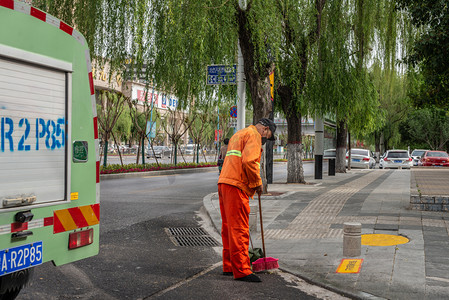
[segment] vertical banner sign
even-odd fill
[[[218,133],[221,138],[222,134],[222,130],[221,129],[219,130],[215,130],[215,141],[218,141]]]
[[[274,72],[273,70],[269,76],[270,84],[271,100],[272,102],[274,99]]]
[[[156,122],[147,121],[146,134],[149,138],[155,138],[156,136]]]

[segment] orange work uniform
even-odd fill
[[[261,141],[261,136],[258,132],[255,126],[252,125],[235,133],[229,142],[226,156],[218,183],[219,198],[222,221],[223,263],[223,272],[233,272],[235,279],[247,276],[252,273],[248,252],[249,248],[249,198],[255,194],[254,188],[262,184],[260,173]]]

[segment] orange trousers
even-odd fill
[[[247,194],[238,188],[230,185],[221,183],[218,186],[219,199],[222,222],[222,229],[221,231],[223,247],[223,272],[233,272],[235,279],[247,276],[252,273],[249,255],[249,212],[250,214],[249,199]]]

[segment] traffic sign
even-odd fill
[[[227,84],[231,85],[236,84],[236,65],[211,65],[207,66],[207,85],[227,85]]]
[[[230,109],[230,116],[233,118],[237,118],[237,106],[232,106]]]

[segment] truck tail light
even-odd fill
[[[346,160],[347,159],[350,157],[346,156]]]
[[[412,161],[414,159],[410,158],[409,157],[409,161]]]
[[[365,158],[364,156],[363,161],[369,161],[370,159],[366,157]]]
[[[385,156],[384,161],[389,161],[387,157],[386,158]]]
[[[85,246],[93,243],[93,228],[90,229],[81,231],[74,232],[69,235],[69,249],[73,249]]]

